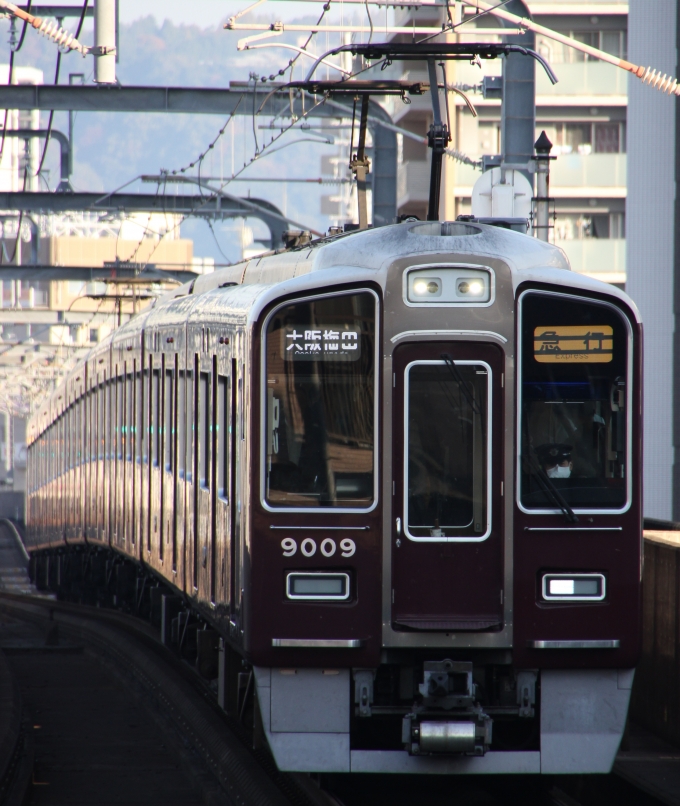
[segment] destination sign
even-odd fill
[[[592,326],[558,326],[554,327],[546,326],[535,328],[534,333],[534,357],[537,362],[544,363],[610,363],[613,359],[613,328],[608,325]]]
[[[319,326],[309,327],[288,327],[283,329],[283,355],[286,360],[297,361],[355,361],[360,357],[361,349],[361,333],[359,329],[352,329],[335,326]]]

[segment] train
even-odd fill
[[[57,590],[71,556],[81,556],[81,575],[98,573],[104,587],[114,568],[129,568],[150,587],[162,590],[162,619],[184,634],[189,618],[218,639],[218,682],[238,715],[247,707],[280,770],[319,773],[478,774],[609,773],[622,738],[641,641],[642,324],[634,302],[620,289],[572,271],[563,250],[510,228],[469,218],[455,221],[410,221],[303,242],[199,277],[166,294],[92,349],[29,421],[26,543],[35,577]]]

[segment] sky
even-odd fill
[[[293,53],[279,48],[237,52],[236,40],[251,33],[224,31],[221,23],[230,15],[248,7],[250,0],[200,0],[196,4],[178,0],[120,0],[120,59],[116,73],[121,85],[225,87],[233,80],[247,80],[250,70],[266,75],[287,64]],[[205,149],[225,122],[220,116],[81,113],[75,114],[73,188],[78,191],[109,192],[142,174],[154,174],[188,165]],[[285,148],[250,166],[242,178],[315,178],[329,173],[321,163],[325,155],[337,154],[337,146],[324,145],[325,132],[289,132],[281,141]],[[295,221],[323,233],[332,221],[321,211],[322,197],[338,193],[338,186],[239,181],[229,185],[229,193],[266,199]],[[233,120],[203,166],[203,174],[226,176],[252,157],[264,139],[270,140],[272,132],[253,131],[252,118],[240,116]],[[194,254],[222,263],[240,258],[240,223],[235,220],[216,223],[212,231],[204,221],[190,219],[182,224],[181,235],[194,240]],[[16,54],[15,65],[42,69],[45,83],[54,83],[56,47],[29,28],[21,52]],[[261,22],[274,19],[317,20],[323,2],[282,2],[267,0],[247,18]],[[84,72],[86,84],[92,81],[92,61],[72,52],[62,57],[59,83],[68,83],[71,72]],[[46,162],[48,186],[53,189],[58,179],[58,147],[51,145]],[[7,20],[0,21],[0,64],[8,59]],[[67,133],[68,114],[56,112],[54,128]],[[92,42],[92,23],[89,19],[79,37],[85,45]],[[138,182],[128,187],[129,192],[154,192],[155,186]],[[290,33],[278,40],[302,44],[306,35]],[[320,36],[311,46],[324,50],[336,42]],[[256,239],[267,231],[260,222],[250,221]],[[63,26],[74,33],[78,20],[69,16]],[[356,14],[356,7],[344,7],[345,19]],[[287,147],[288,141],[298,139],[300,144]],[[68,0],[68,4],[79,9],[80,3]],[[258,128],[269,123],[263,119]]]
[[[153,15],[159,23],[166,19],[176,24],[192,24],[206,27],[218,24],[226,18],[251,5],[247,0],[201,0],[197,3],[189,3],[184,0],[119,0],[119,13],[121,22],[130,23],[145,16]],[[287,2],[283,3],[276,1],[268,4],[278,9],[278,14],[286,17],[301,16],[316,9],[322,3],[296,2]]]

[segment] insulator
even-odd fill
[[[74,36],[64,29],[59,26],[56,22],[51,22],[43,19],[38,28],[38,32],[54,42],[59,46],[64,48],[77,50],[83,54],[86,49],[76,40]]]
[[[639,77],[645,83],[665,93],[670,94],[680,95],[680,86],[676,79],[666,74],[662,75],[660,71],[647,67]]]
[[[468,165],[475,167],[479,167],[479,163],[474,160],[467,155],[457,149],[448,148],[444,151],[448,156],[459,162],[463,164]]]

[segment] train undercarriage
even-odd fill
[[[517,670],[512,665],[512,650],[468,651],[383,649],[378,668],[269,668],[253,666],[224,635],[214,614],[206,613],[141,564],[103,547],[77,546],[32,553],[29,573],[37,588],[63,601],[122,610],[150,621],[159,631],[162,642],[197,670],[215,692],[221,707],[248,729],[255,745],[268,746],[280,770],[324,773],[365,772],[467,774],[608,773],[623,735],[634,670]]]

